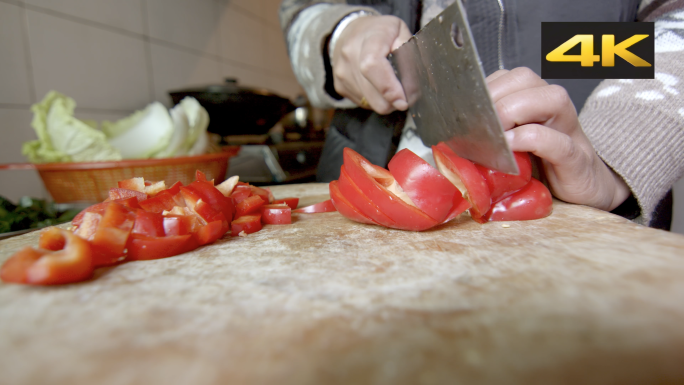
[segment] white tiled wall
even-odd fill
[[[78,105],[83,108],[126,110],[133,110],[145,105],[150,99],[144,41],[135,37],[53,16],[26,8],[26,17],[29,34],[29,49],[33,70],[33,78],[36,95],[39,99],[49,91],[55,89],[75,99]]]
[[[78,104],[76,116],[83,119],[115,120],[125,116],[155,100],[171,105],[167,92],[179,88],[222,82],[225,77],[236,77],[242,85],[265,88],[292,99],[303,92],[297,83],[291,70],[277,16],[280,0],[0,0],[0,163],[25,162],[21,152],[21,143],[36,138],[30,124],[32,115],[30,105],[40,100],[50,90],[54,89],[73,97]],[[39,177],[32,171],[0,171],[0,194],[14,200],[24,195],[47,197]]]

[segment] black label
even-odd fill
[[[654,79],[654,23],[648,22],[542,22],[542,78],[547,79]]]

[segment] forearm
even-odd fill
[[[279,18],[282,30],[286,37],[292,25],[292,24],[300,13],[307,8],[319,4],[346,4],[346,0],[282,0],[279,10]]]
[[[681,81],[684,77],[684,51],[657,52],[655,62],[656,80],[607,80],[602,82],[587,101],[580,115],[583,128],[600,157],[622,179],[638,202],[641,209],[640,223],[648,225],[659,202],[672,186],[684,173],[684,125],[683,121],[684,101],[681,96],[684,91]]]
[[[310,101],[313,105],[322,108],[352,108],[356,105],[347,99],[336,99],[325,90],[326,75],[325,58],[326,41],[340,20],[350,13],[362,10],[375,14],[378,12],[371,8],[346,5],[343,1],[325,3],[313,1],[304,2],[298,1],[284,1],[281,6],[281,24],[286,37],[288,50],[293,70],[299,82],[306,91]]]

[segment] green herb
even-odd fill
[[[17,205],[0,195],[0,233],[23,230],[33,228],[41,228],[71,221],[79,211],[75,210],[59,211],[52,202],[48,202],[44,200],[28,197],[22,197]]]

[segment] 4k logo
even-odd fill
[[[615,56],[617,55],[631,64],[636,67],[648,67],[652,65],[631,52],[627,48],[648,37],[650,35],[637,34],[616,45],[614,35],[602,35],[602,56],[594,55],[594,35],[576,35],[546,55],[546,60],[553,62],[580,62],[582,67],[592,67],[594,63],[602,60],[602,66],[607,67],[613,67],[615,64]],[[580,55],[566,55],[566,52],[578,44],[582,45]]]
[[[543,22],[542,27],[542,78],[566,79],[643,78],[653,79],[654,75],[653,63],[654,59],[654,23],[553,23]],[[595,36],[597,44],[595,48]]]

